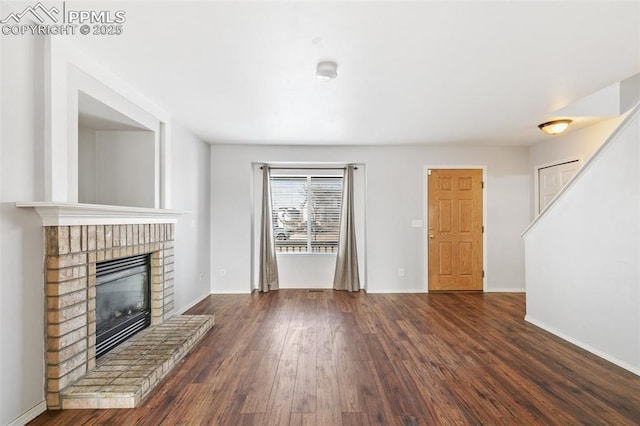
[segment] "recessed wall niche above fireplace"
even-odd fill
[[[78,201],[81,203],[152,208],[157,207],[160,171],[158,123],[150,118],[145,126],[130,117],[79,90],[78,95],[78,115],[77,144]],[[138,116],[144,116],[143,112],[138,111]]]

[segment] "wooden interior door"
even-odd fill
[[[481,169],[431,169],[428,176],[428,291],[481,291],[483,287],[483,224],[482,209],[483,185]]]

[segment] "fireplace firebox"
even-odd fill
[[[96,263],[96,357],[103,355],[138,332],[150,325],[150,254],[146,254]]]

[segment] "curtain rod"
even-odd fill
[[[269,167],[270,169],[275,170],[344,170],[347,168],[345,167]],[[354,170],[358,170],[358,166],[354,166]],[[265,166],[260,166],[261,171],[264,167]]]

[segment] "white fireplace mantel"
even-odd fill
[[[101,225],[128,224],[171,223],[176,223],[178,218],[190,212],[175,210],[148,208],[102,205],[70,203],[44,202],[16,202],[16,208],[33,208],[42,219],[43,226]]]

